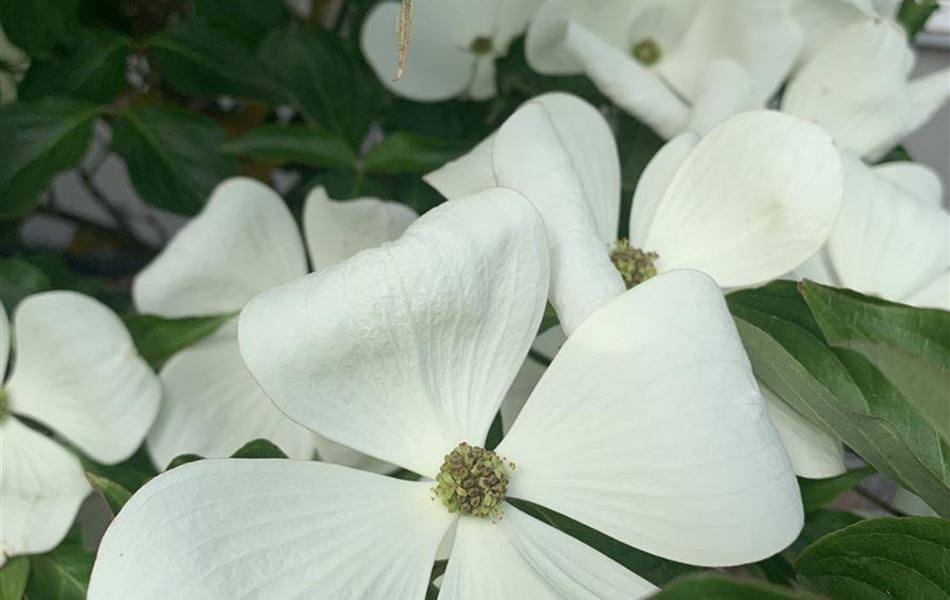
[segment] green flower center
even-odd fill
[[[436,478],[436,484],[432,490],[434,494],[444,505],[450,513],[495,519],[500,518],[502,502],[506,496],[510,472],[516,466],[491,451],[462,442],[457,447],[444,457],[444,461]]]
[[[611,260],[621,275],[628,290],[657,274],[655,262],[658,258],[657,252],[647,252],[631,246],[627,239],[620,239],[615,244],[610,255]]]
[[[634,45],[632,49],[632,54],[635,59],[642,64],[649,66],[654,64],[661,59],[662,53],[660,46],[653,39],[645,39]]]
[[[470,50],[472,53],[480,56],[490,54],[493,50],[493,43],[490,37],[478,37],[470,44]]]

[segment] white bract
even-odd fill
[[[210,460],[186,465],[153,479],[128,502],[103,539],[90,583],[89,600],[191,598],[210,600],[334,597],[398,600],[422,600],[439,544],[454,527],[452,552],[439,596],[442,600],[626,599],[642,597],[655,587],[584,544],[502,502],[496,520],[450,513],[433,495],[433,482],[446,456],[462,442],[482,447],[498,407],[536,333],[547,297],[549,261],[545,226],[530,203],[514,191],[491,188],[447,203],[422,216],[399,240],[254,298],[241,313],[239,332],[241,351],[255,377],[282,411],[335,441],[416,472],[429,480],[405,481],[324,463],[265,460]],[[736,565],[777,553],[797,536],[803,519],[798,487],[776,433],[768,421],[750,367],[717,285],[699,272],[681,271],[662,275],[609,301],[582,324],[555,359],[496,453],[514,464],[506,494],[551,508],[633,546],[664,557],[701,565]]]
[[[322,188],[313,189],[306,201],[303,219],[307,250],[292,215],[280,197],[269,188],[251,179],[236,178],[224,182],[215,190],[201,214],[188,223],[149,266],[139,273],[133,284],[133,299],[139,312],[173,318],[236,314],[257,294],[308,274],[307,253],[315,270],[323,269],[360,251],[397,237],[417,215],[404,205],[367,198],[343,202],[331,201]],[[316,449],[325,461],[364,464],[365,458],[320,438],[284,416],[269,401],[248,372],[238,350],[236,317],[213,335],[176,354],[160,370],[165,399],[155,425],[148,437],[148,450],[158,466],[163,467],[179,454],[194,453],[210,457],[227,456],[244,444],[259,437],[271,440],[293,458],[310,458]]]
[[[842,179],[840,156],[829,137],[816,126],[781,113],[760,111],[739,114],[716,127],[703,138],[687,133],[666,144],[645,169],[634,195],[628,237],[633,247],[659,255],[653,263],[658,273],[688,267],[706,272],[724,288],[748,287],[775,279],[809,259],[826,241],[840,206]],[[568,335],[591,313],[625,286],[610,258],[610,246],[616,241],[619,215],[620,176],[616,147],[608,125],[595,109],[578,98],[563,94],[545,94],[524,105],[492,136],[469,154],[427,175],[424,179],[450,199],[493,184],[509,187],[526,195],[543,215],[551,244],[551,300]]]
[[[424,101],[446,100],[463,94],[477,100],[488,99],[496,94],[495,60],[507,53],[512,40],[524,30],[531,16],[542,0],[491,0],[474,2],[470,0],[415,0],[412,5],[411,41],[403,77],[394,81],[398,57],[396,35],[396,25],[399,2],[384,2],[376,6],[367,17],[361,32],[361,45],[368,62],[384,85],[396,94],[413,100]]]
[[[79,460],[58,442],[32,428],[19,418],[23,416],[40,423],[99,463],[114,464],[129,458],[140,446],[158,410],[160,391],[159,381],[138,354],[123,323],[112,311],[94,299],[72,292],[58,291],[35,294],[24,299],[15,310],[12,330],[4,307],[0,303],[0,524],[0,566],[11,556],[46,552],[54,547],[66,536],[81,503],[91,490]]]
[[[17,87],[30,65],[30,58],[19,48],[12,43],[7,36],[2,25],[0,25],[0,58],[3,66],[0,70],[0,104],[16,101],[17,96]]]
[[[763,107],[785,79],[799,50],[801,32],[790,16],[790,0],[676,0],[652,0],[637,2],[626,0],[546,0],[531,21],[525,41],[528,64],[543,74],[585,74],[617,105],[653,127],[661,135],[668,138],[699,127],[694,118],[712,119],[707,128],[733,112],[714,114],[740,104],[745,108]]]
[[[792,17],[800,26],[803,34],[801,51],[798,58],[799,65],[808,62],[825,43],[846,28],[860,22],[876,19],[889,19],[893,21],[901,0],[792,0]]]

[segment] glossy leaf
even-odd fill
[[[364,164],[367,171],[387,174],[406,173],[424,173],[435,169],[456,158],[465,151],[465,148],[448,141],[421,136],[406,132],[397,132],[386,137],[371,149],[366,156]]]
[[[341,167],[346,168],[355,166],[356,158],[354,153],[342,139],[318,126],[285,126],[271,125],[253,129],[242,136],[224,144],[221,148],[226,153],[278,163],[296,163],[317,167]]]
[[[820,600],[816,596],[791,590],[787,588],[746,581],[739,581],[719,575],[705,575],[701,576],[690,576],[676,581],[648,598],[652,600]]]
[[[78,28],[78,12],[79,0],[0,0],[0,22],[5,24],[5,33],[14,44],[33,56],[49,56],[57,46],[68,43]]]
[[[93,122],[98,114],[98,108],[87,104],[59,99],[52,99],[33,103],[16,103],[0,106],[0,178],[0,220],[26,215],[36,206],[42,193],[57,174],[77,164],[85,154],[91,140]]]
[[[851,470],[839,476],[825,479],[808,479],[798,478],[805,512],[810,512],[822,508],[836,499],[839,495],[852,488],[864,479],[874,473],[873,469],[868,467]]]
[[[128,87],[126,76],[126,60],[130,49],[131,39],[107,29],[87,29],[82,31],[77,45],[63,58],[33,61],[25,78],[18,87],[18,97],[22,102],[52,96],[68,96],[95,102],[110,102],[117,95]]]
[[[25,556],[11,558],[0,569],[0,600],[21,600],[25,589],[30,572],[30,562],[29,558]]]
[[[912,402],[945,441],[950,442],[950,332],[950,312],[934,309],[923,309],[872,298],[847,290],[841,290],[805,281],[800,289],[827,341],[833,346],[854,351],[866,358],[889,379],[908,401]]]
[[[900,482],[923,498],[941,514],[950,515],[950,450],[933,429],[884,377],[862,357],[849,351],[832,349],[827,345],[807,305],[798,293],[794,283],[782,281],[757,289],[729,294],[728,302],[756,375],[792,407],[811,421],[832,432],[883,474]]]
[[[817,590],[837,600],[889,600],[903,598],[918,600],[946,600],[950,595],[950,571],[946,568],[950,561],[950,521],[926,517],[904,517],[866,520],[825,536],[804,550],[795,562],[795,566],[801,577]]]
[[[584,543],[598,551],[657,586],[664,585],[678,576],[703,570],[701,567],[691,566],[655,556],[622,543],[596,530],[549,509],[527,501],[515,499],[508,499],[512,504],[521,510]]]
[[[12,313],[17,304],[26,296],[50,289],[50,282],[46,274],[41,271],[27,261],[18,258],[4,259],[0,258],[0,301],[8,312]]]
[[[229,95],[241,98],[257,99],[273,103],[281,102],[281,98],[263,65],[249,47],[224,32],[209,25],[204,19],[197,18],[184,21],[150,39],[148,46],[149,55],[153,58],[162,74],[176,90],[189,96],[211,98],[221,95]]]
[[[117,515],[118,513],[131,496],[131,492],[120,485],[106,478],[87,471],[86,477],[94,489],[102,495],[109,507],[113,515]]]
[[[132,108],[121,113],[115,121],[113,135],[113,148],[126,163],[133,185],[145,201],[159,208],[185,214],[197,214],[214,187],[223,179],[235,174],[237,167],[235,159],[219,152],[218,148],[225,140],[226,134],[214,121],[174,107]]]
[[[84,549],[81,543],[66,541],[49,553],[31,557],[32,574],[27,585],[27,595],[30,600],[85,600],[94,558],[92,553]]]
[[[214,333],[223,324],[235,315],[224,315],[170,319],[152,315],[135,315],[126,319],[126,324],[140,354],[157,371],[171,356]]]

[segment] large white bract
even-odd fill
[[[138,311],[170,318],[237,314],[253,296],[307,274],[307,255],[299,230],[283,200],[268,187],[251,179],[235,178],[218,185],[201,214],[189,222],[173,239],[154,262],[140,272],[133,283],[133,297]],[[316,450],[325,461],[371,466],[366,458],[321,438],[283,416],[266,397],[246,369],[238,349],[236,316],[210,337],[173,356],[160,371],[165,397],[156,424],[148,437],[148,450],[159,468],[181,454],[192,453],[210,457],[226,457],[247,442],[261,437],[274,442],[293,458],[310,458]],[[398,236],[417,216],[403,205],[367,197],[346,202],[332,202],[322,188],[315,188],[308,197],[304,208],[303,223],[310,259],[316,271]]]
[[[141,444],[158,411],[161,390],[156,376],[139,356],[123,323],[112,311],[94,299],[73,292],[57,291],[30,295],[18,304],[11,329],[4,306],[0,303],[0,393],[3,406],[0,421],[0,566],[11,556],[41,553],[53,549],[66,535],[84,498],[92,491],[78,458],[56,440],[36,430],[19,418],[24,416],[46,427],[99,463],[114,465],[130,457]]]
[[[530,203],[514,191],[491,188],[433,209],[411,226],[400,239],[258,296],[242,312],[239,330],[241,351],[256,380],[284,413],[337,442],[418,473],[428,481],[405,481],[324,463],[266,460],[209,460],[179,467],[145,485],[123,509],[102,541],[89,589],[90,600],[183,597],[203,599],[349,597],[394,600],[422,600],[439,544],[454,527],[452,553],[440,592],[442,600],[595,598],[620,600],[645,596],[654,586],[592,549],[505,503],[500,521],[451,514],[430,493],[444,456],[463,441],[481,447],[504,395],[535,336],[548,293],[549,249],[543,222]],[[497,453],[515,463],[507,495],[543,505],[655,555],[700,565],[721,566],[748,563],[780,551],[797,536],[803,519],[797,483],[777,436],[769,422],[751,370],[718,286],[702,273],[684,270],[663,274],[608,301],[576,329],[543,377]]]

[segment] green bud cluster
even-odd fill
[[[662,55],[661,47],[653,39],[646,39],[634,45],[631,52],[634,58],[640,63],[647,66],[652,65],[659,61]]]
[[[654,252],[646,252],[631,246],[627,239],[620,239],[616,243],[610,255],[611,260],[621,275],[628,289],[656,275],[657,271],[654,263],[658,258],[658,254]]]
[[[432,491],[451,513],[496,519],[501,517],[502,503],[506,496],[510,471],[514,469],[514,464],[506,461],[492,451],[462,442],[451,452],[445,456]]]

